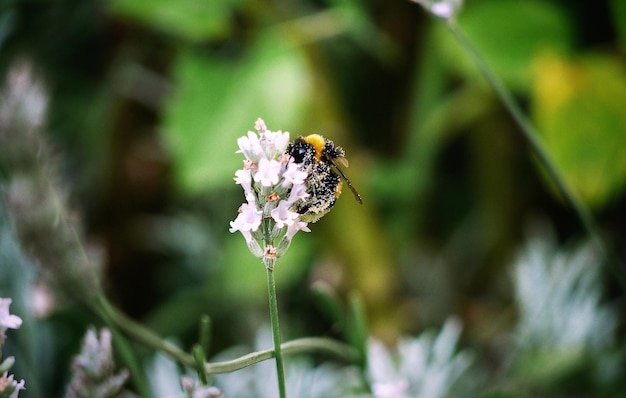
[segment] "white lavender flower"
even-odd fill
[[[235,172],[235,182],[243,188],[246,200],[240,207],[238,217],[230,223],[230,232],[241,231],[250,250],[256,257],[274,260],[284,254],[297,231],[310,232],[306,222],[300,221],[300,214],[292,210],[294,203],[308,196],[304,182],[308,174],[285,153],[289,142],[289,133],[280,131],[274,132],[268,130],[263,120],[259,118],[254,125],[258,133],[249,131],[247,136],[240,137],[237,141],[239,148],[238,153],[242,153],[245,157],[243,168]]]
[[[0,346],[1,348],[4,337],[4,335],[7,329],[17,329],[21,326],[22,322],[21,318],[15,315],[10,314],[9,307],[12,302],[12,298],[0,298]]]
[[[14,375],[8,373],[15,361],[15,357],[8,357],[0,363],[0,373],[3,373],[0,377],[0,397],[17,398],[20,391],[24,389],[25,380],[18,381],[14,379]],[[0,298],[0,354],[6,337],[5,334],[6,330],[11,329],[19,329],[22,323],[22,319],[16,315],[10,314],[9,309],[12,299],[8,298]]]

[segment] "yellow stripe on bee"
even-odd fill
[[[323,136],[316,134],[312,134],[305,137],[304,140],[314,148],[315,152],[315,158],[319,161],[321,161],[322,152],[326,144],[326,141]]]

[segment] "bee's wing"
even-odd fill
[[[338,170],[339,168],[337,164],[337,163],[344,167],[349,167],[349,163],[347,159],[344,157],[340,157],[335,159],[334,160],[333,164]],[[341,173],[342,175],[343,177],[343,173]],[[345,176],[344,177],[345,179]]]

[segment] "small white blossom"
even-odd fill
[[[288,200],[288,201],[291,205],[299,200],[307,198],[309,195],[306,191],[306,186],[302,185],[304,184],[300,184],[298,185],[294,185],[292,189],[291,190]]]
[[[240,212],[236,219],[230,223],[231,227],[229,230],[232,233],[238,230],[241,231],[256,231],[261,223],[262,217],[262,211],[258,210],[254,204],[243,203],[240,208]]]
[[[252,180],[251,171],[248,169],[240,169],[235,172],[235,177],[234,179],[236,183],[237,184],[242,186],[246,195],[251,192],[251,188]]]
[[[15,315],[9,314],[9,307],[12,302],[12,298],[0,298],[0,335],[4,333],[7,329],[17,329],[21,326],[22,322],[21,318]]]
[[[288,226],[293,224],[295,220],[299,217],[299,214],[290,210],[291,203],[285,201],[281,201],[277,207],[271,211],[271,216],[276,222],[277,227],[282,228],[286,225]]]
[[[284,133],[280,131],[274,132],[266,131],[262,136],[262,140],[264,140],[264,152],[268,158],[274,158],[282,155],[285,151],[289,143],[289,133]]]
[[[253,132],[249,131],[247,136],[242,137],[238,138],[237,142],[240,149],[236,153],[242,153],[247,157],[245,158],[252,160],[255,164],[263,155],[263,150],[261,147],[259,139],[257,135]]]
[[[287,231],[285,238],[289,241],[291,241],[294,235],[299,231],[310,232],[310,230],[307,225],[309,225],[305,222],[301,221],[297,221],[288,226]]]
[[[280,178],[279,174],[282,168],[282,166],[278,161],[274,160],[269,160],[264,158],[259,161],[257,173],[254,176],[254,180],[260,184],[265,187],[270,187],[277,184]]]
[[[287,188],[293,185],[299,185],[304,188],[304,182],[307,176],[306,172],[301,170],[296,163],[291,162],[288,165],[286,170],[283,175],[284,179],[282,186]]]

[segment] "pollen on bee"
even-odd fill
[[[341,195],[342,191],[342,183],[343,182],[339,181],[335,188],[334,193],[334,197],[337,198]]]
[[[312,134],[305,137],[305,141],[313,147],[315,151],[315,157],[317,161],[321,161],[322,152],[325,147],[326,143],[326,140],[320,135],[316,134]]]

